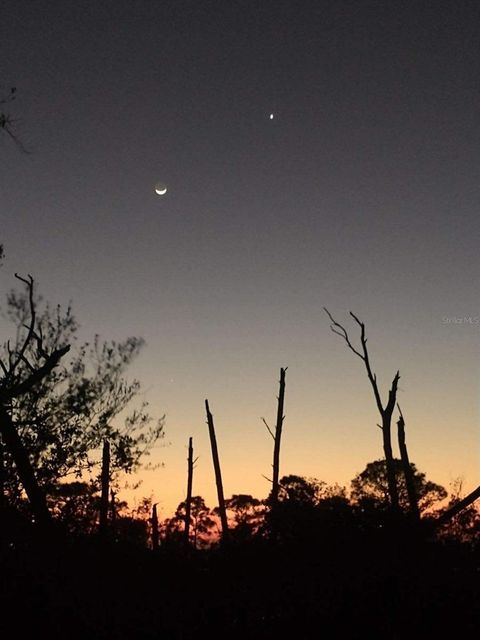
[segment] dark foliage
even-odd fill
[[[131,411],[127,409],[140,391],[140,384],[137,380],[129,381],[125,378],[125,372],[143,346],[143,340],[131,336],[123,342],[103,342],[96,335],[92,343],[77,344],[78,324],[71,310],[52,309],[48,304],[38,313],[39,299],[37,298],[35,330],[42,340],[43,348],[50,352],[65,344],[72,344],[70,360],[63,362],[35,385],[30,391],[12,399],[9,410],[35,471],[37,480],[47,493],[56,496],[58,483],[73,476],[81,480],[89,471],[92,481],[96,484],[102,444],[106,438],[110,441],[112,453],[111,474],[133,471],[139,467],[143,458],[164,433],[164,420],[153,421],[144,402]],[[4,361],[24,343],[31,312],[28,296],[12,291],[9,295],[4,313],[16,326],[16,339],[4,347]],[[22,502],[22,489],[12,458],[6,453],[4,457],[4,490],[11,505]],[[42,355],[36,347],[36,341],[30,341],[14,373],[20,381],[30,370],[40,368]]]
[[[366,468],[353,479],[351,485],[351,496],[354,501],[363,508],[373,508],[379,511],[388,509],[389,505],[387,470],[385,460],[381,459],[369,463]],[[414,485],[421,513],[429,510],[436,504],[447,497],[447,491],[441,486],[427,479],[424,473],[418,471],[414,463],[410,464],[412,472]],[[401,460],[393,459],[394,469],[398,491],[399,504],[403,511],[408,511],[409,507],[408,493]]]
[[[479,549],[459,543],[450,544],[404,535],[400,538],[379,529],[376,535],[363,536],[350,529],[348,535],[330,537],[328,544],[321,540],[293,540],[287,549],[262,539],[254,539],[245,544],[194,552],[181,546],[161,548],[155,552],[143,549],[133,541],[102,544],[94,540],[41,540],[25,533],[22,540],[2,546],[0,557],[3,589],[1,595],[3,625],[15,624],[17,638],[33,634],[52,638],[141,639],[160,638],[191,640],[225,633],[230,638],[268,639],[273,638],[370,638],[472,637],[480,622],[478,603],[480,588],[478,580]]]

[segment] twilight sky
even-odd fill
[[[280,366],[288,366],[281,474],[295,473],[344,484],[382,453],[376,408],[362,364],[329,329],[324,305],[358,337],[347,315],[351,308],[366,324],[372,363],[385,393],[397,368],[401,374],[399,399],[406,421],[410,457],[430,478],[447,486],[460,475],[467,490],[479,484],[480,269],[480,6],[478,1],[269,0],[49,1],[3,0],[0,27],[0,84],[17,87],[19,97],[10,110],[19,120],[16,131],[31,155],[22,154],[5,135],[0,138],[0,239],[7,251],[0,280],[3,293],[16,284],[12,273],[33,274],[45,299],[65,305],[71,300],[86,340],[98,332],[105,339],[142,335],[148,344],[131,372],[141,380],[153,414],[166,414],[167,447],[155,449],[152,462],[164,461],[165,468],[146,474],[139,496],[152,494],[165,516],[184,498],[188,436],[193,435],[197,465],[193,491],[217,504],[203,400],[208,397],[215,420],[226,495],[249,492],[261,498],[267,495],[273,444],[260,418],[274,423]],[[155,196],[154,185],[159,179],[168,186],[167,196]]]

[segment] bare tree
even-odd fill
[[[105,440],[103,444],[101,479],[101,494],[100,507],[99,530],[100,536],[105,536],[107,531],[108,525],[109,495],[110,471],[110,444],[108,440]]]
[[[262,419],[267,429],[274,441],[273,463],[272,488],[270,498],[272,506],[277,502],[279,489],[280,452],[280,448],[283,425],[284,417],[285,378],[287,367],[280,369],[279,393],[278,398],[276,423],[274,433],[270,428],[264,417]]]
[[[399,448],[400,452],[402,466],[405,479],[405,483],[407,490],[411,515],[418,521],[420,517],[417,494],[415,489],[414,474],[409,459],[405,435],[405,422],[400,407],[397,402],[397,407],[400,415],[397,423]]]
[[[194,466],[197,459],[193,460],[193,439],[191,436],[189,439],[188,457],[187,480],[187,492],[185,504],[185,529],[184,533],[185,539],[185,545],[189,546],[189,533],[191,518],[191,508]]]
[[[388,399],[385,404],[382,400],[381,395],[378,387],[377,378],[373,372],[371,367],[367,345],[367,341],[364,323],[360,321],[356,315],[350,312],[350,315],[358,325],[360,329],[361,351],[354,347],[346,330],[342,325],[336,322],[328,310],[324,308],[325,311],[332,323],[330,327],[332,331],[344,339],[349,349],[362,360],[365,366],[368,378],[372,387],[377,407],[381,417],[381,425],[378,425],[382,431],[384,452],[386,464],[390,505],[393,511],[398,511],[399,507],[398,492],[396,480],[391,437],[391,424],[393,411],[395,407],[398,384],[400,375],[398,370],[394,377],[388,395]]]
[[[218,508],[220,517],[222,532],[222,539],[225,543],[228,539],[228,524],[225,504],[222,480],[218,451],[216,440],[213,418],[209,408],[208,400],[205,400],[206,413],[212,452],[212,456],[215,474],[218,499]]]
[[[152,515],[151,519],[152,533],[152,549],[154,550],[158,549],[159,545],[159,527],[157,511],[157,502],[152,507]]]
[[[30,502],[34,518],[40,525],[50,524],[50,516],[44,494],[38,483],[29,457],[11,417],[10,413],[12,400],[34,389],[57,366],[61,359],[70,349],[69,345],[62,346],[48,353],[44,348],[41,330],[37,331],[36,322],[36,313],[33,294],[34,279],[29,275],[27,280],[15,274],[14,276],[26,285],[28,293],[30,320],[29,324],[25,326],[26,332],[24,340],[12,350],[9,340],[5,345],[6,357],[5,361],[0,358],[0,367],[4,377],[0,381],[0,430],[4,445],[14,460],[18,473],[21,482]],[[40,364],[33,365],[26,356],[34,343],[36,347],[36,351]]]
[[[112,537],[114,537],[116,533],[117,517],[117,503],[115,490],[111,489],[110,492],[110,518]]]

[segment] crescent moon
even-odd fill
[[[167,190],[167,188],[165,187],[159,188],[161,187],[156,187],[155,190],[156,194],[161,195],[162,195],[166,194]]]

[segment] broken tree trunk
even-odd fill
[[[191,518],[191,501],[192,497],[193,475],[193,469],[194,465],[193,456],[193,439],[191,436],[189,439],[188,458],[187,481],[187,491],[185,505],[185,523],[184,536],[185,545],[188,546],[189,544],[190,522]]]
[[[271,499],[273,504],[277,502],[279,489],[279,479],[280,475],[279,471],[280,463],[280,447],[284,416],[285,378],[286,368],[280,368],[280,374],[279,391],[277,411],[277,417],[274,435],[273,471]]]
[[[158,521],[157,508],[157,504],[155,503],[152,508],[152,516],[151,520],[152,528],[152,550],[157,550],[159,546],[159,532]]]
[[[391,441],[391,425],[393,409],[390,411],[388,406],[381,412],[382,424],[383,446],[386,464],[387,480],[391,507],[394,512],[399,512],[399,501],[394,459]],[[399,375],[397,374],[394,379],[389,395],[393,396],[393,403],[395,403],[396,393]]]
[[[107,531],[108,525],[109,494],[110,468],[110,445],[108,440],[105,440],[103,445],[102,460],[101,483],[101,496],[100,509],[99,530],[100,536],[105,536]]]
[[[222,531],[222,541],[225,542],[228,540],[228,524],[225,505],[222,480],[217,446],[213,418],[209,408],[208,400],[205,400],[206,413],[212,452],[212,456],[215,474],[218,499],[218,505]]]
[[[117,519],[116,500],[116,495],[112,488],[110,494],[110,514],[111,530],[112,536],[115,536],[116,530]]]
[[[398,434],[398,441],[401,458],[402,467],[404,475],[411,513],[414,519],[418,521],[420,520],[420,514],[418,504],[418,500],[414,482],[414,476],[409,459],[405,435],[405,423],[402,413],[398,404],[397,405],[399,412],[399,418],[397,422]]]
[[[450,508],[439,517],[431,524],[435,527],[441,526],[447,522],[452,518],[460,513],[460,512],[471,504],[480,497],[480,486],[473,491],[464,498]]]

